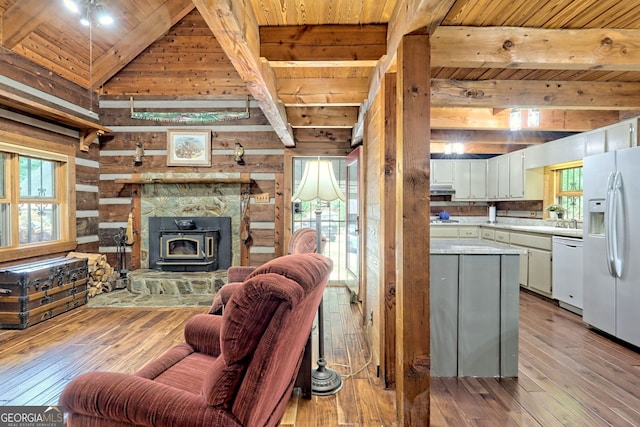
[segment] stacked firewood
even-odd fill
[[[88,258],[88,296],[93,297],[98,294],[105,292],[110,292],[116,288],[118,278],[120,278],[118,273],[114,271],[114,268],[108,263],[105,255],[101,254],[77,252],[70,252],[66,257],[84,258]]]

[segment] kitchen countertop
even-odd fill
[[[432,239],[430,242],[430,251],[431,255],[453,254],[464,255],[517,255],[526,254],[526,250],[516,248],[503,244],[495,242],[485,241],[475,239],[469,240],[443,239]]]
[[[582,238],[583,234],[582,228],[574,229],[557,227],[548,225],[526,225],[504,224],[497,223],[495,224],[491,224],[484,222],[480,222],[476,223],[472,222],[465,222],[445,223],[433,222],[429,225],[440,227],[463,226],[476,226],[513,231],[517,231],[532,232],[544,234],[578,238]]]

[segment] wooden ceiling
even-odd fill
[[[78,17],[66,11],[61,0],[0,0],[1,46],[85,88],[92,88],[103,96],[163,95],[163,87],[151,88],[156,70],[172,70],[208,84],[183,94],[175,93],[175,86],[164,85],[165,96],[239,97],[249,93],[256,101],[286,147],[319,138],[357,142],[362,138],[362,118],[380,85],[380,77],[395,68],[395,52],[402,35],[426,27],[431,34],[432,68],[431,152],[442,152],[446,142],[465,142],[467,153],[499,153],[557,138],[571,132],[590,130],[640,113],[640,10],[635,0],[159,0],[103,0],[103,5],[117,17],[114,26],[93,28],[89,50],[89,29],[78,24]],[[216,44],[187,69],[181,69],[177,52],[171,52],[171,36],[191,38],[194,48]],[[541,109],[541,126],[516,132],[508,131],[508,115],[512,108]],[[148,87],[132,92],[120,83],[131,73],[147,73]],[[143,59],[162,50],[150,63]],[[205,25],[184,24],[199,21]]]

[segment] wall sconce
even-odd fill
[[[141,144],[142,143],[136,143],[136,146],[134,156],[134,164],[138,165],[142,163],[142,158],[144,155],[144,150]]]
[[[244,149],[240,143],[236,141],[235,145],[234,154],[234,159],[238,165],[244,165],[245,163],[243,158],[244,154]]]

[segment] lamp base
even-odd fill
[[[318,362],[318,367],[312,371],[311,380],[311,390],[313,395],[326,396],[335,394],[342,388],[343,384],[341,376],[334,370],[327,368],[324,359],[320,359]]]

